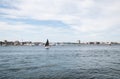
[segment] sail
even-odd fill
[[[49,46],[49,42],[47,38],[47,43],[46,41],[45,46]]]

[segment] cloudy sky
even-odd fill
[[[47,38],[51,41],[66,41],[73,42],[77,40],[86,41],[120,41],[120,0],[0,0],[0,40],[5,40],[3,39],[12,40],[24,40],[39,41],[43,41],[47,39]]]

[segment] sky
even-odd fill
[[[120,0],[0,0],[0,40],[9,40],[13,41],[17,40],[22,41],[46,41],[46,39],[48,39],[53,42],[76,42],[77,40],[81,40],[82,42],[91,41],[113,41],[120,42]]]

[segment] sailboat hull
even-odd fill
[[[47,49],[51,48],[49,46],[45,46],[46,50]]]

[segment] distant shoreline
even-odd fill
[[[80,43],[80,39],[78,42],[50,42],[50,44],[51,46],[62,45],[60,46],[65,45],[120,45],[120,42],[97,42],[99,41],[95,42],[83,42],[85,43],[81,42]],[[43,46],[46,44],[43,42],[39,42],[25,41],[21,41],[23,42],[17,41],[11,41],[3,40],[5,41],[0,41],[0,46]]]
[[[120,44],[56,44],[52,45],[52,44],[49,46],[78,46],[85,45],[98,46],[109,46],[120,45]],[[0,45],[1,47],[8,46],[44,46],[44,44],[42,45]]]

